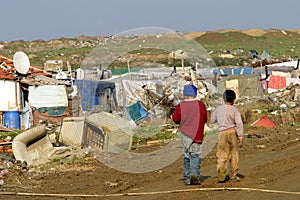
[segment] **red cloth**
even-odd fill
[[[273,128],[276,127],[276,124],[268,118],[264,116],[262,117],[258,120],[253,123],[252,126],[260,126],[269,128]]]
[[[285,77],[270,75],[270,78],[268,84],[268,88],[277,89],[281,89],[286,87],[286,77]]]
[[[182,133],[189,137],[193,139],[193,141],[198,143],[202,143],[203,139],[204,131],[204,126],[207,121],[207,111],[205,106],[203,102],[195,99],[196,100],[185,100],[180,103],[175,109],[174,114],[173,112],[172,118],[175,123],[180,124],[179,129]]]

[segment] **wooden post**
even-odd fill
[[[128,73],[130,73],[130,67],[129,60],[127,60]]]

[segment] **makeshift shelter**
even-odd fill
[[[124,107],[132,104],[138,102],[136,101],[141,101],[145,104],[147,104],[146,102],[148,97],[146,96],[145,95],[145,89],[147,89],[155,92],[159,94],[162,94],[162,85],[163,85],[162,81],[158,80],[146,80],[143,78],[139,79],[139,78],[126,79],[128,78],[121,78],[119,79],[114,79],[109,81],[113,82],[116,86],[116,97],[118,106]]]
[[[276,127],[276,124],[268,118],[264,116],[262,117],[251,124],[251,126],[259,126],[268,128],[272,128]]]
[[[91,110],[98,106],[101,111],[112,112],[113,108],[115,108],[116,104],[115,84],[111,82],[98,80],[100,81],[90,80],[78,80],[73,83],[77,86],[80,104],[82,111],[93,111]]]
[[[262,96],[263,94],[263,88],[262,84],[259,80],[259,76],[251,74],[252,75],[239,75],[226,77],[222,77],[222,79],[217,82],[217,89],[218,93],[222,94],[223,93],[225,89],[232,89],[236,92],[237,96],[237,98],[241,96],[247,96],[251,97],[256,96]]]
[[[167,111],[170,107],[169,102],[172,107],[172,102],[177,99],[179,95],[174,95],[181,92],[179,91],[182,90],[181,85],[187,84],[187,81],[174,77],[175,76],[170,77],[171,72],[166,74],[165,72],[156,71],[148,74],[140,73],[131,73],[121,77],[117,79],[108,80],[115,83],[116,87],[116,96],[118,108],[118,111],[122,111],[124,115],[127,115],[129,110],[131,106],[138,105],[135,103],[140,102],[140,106],[147,112],[147,116],[151,116],[155,118],[163,118],[167,115]],[[138,121],[143,118],[130,117],[134,120],[138,119]]]
[[[284,72],[289,74],[289,76],[283,75],[284,76],[289,78],[293,78],[300,79],[300,59],[296,60],[298,61],[293,61],[277,63],[269,65],[266,65],[266,66],[269,70],[275,69],[279,69],[276,71]],[[276,74],[272,73],[272,75],[279,75],[281,74]],[[272,70],[274,71],[276,70]]]
[[[25,75],[18,72],[14,65],[13,60],[0,55],[0,90],[1,94],[7,94],[2,96],[0,102],[1,124],[9,128],[19,129],[23,127],[28,128],[29,115],[28,98],[28,89],[29,85],[40,85],[39,77],[51,77],[52,74],[31,66],[29,68]]]
[[[181,67],[177,72],[173,72],[173,69],[169,67],[164,67],[160,68],[146,68],[140,71],[144,73],[131,73],[123,75],[117,78],[108,80],[116,85],[116,95],[118,111],[123,111],[123,115],[128,116],[128,110],[134,108],[136,115],[135,117],[132,112],[130,118],[134,120],[138,119],[139,120],[145,117],[145,116],[153,118],[164,118],[171,113],[173,108],[183,99],[183,86],[190,83],[191,80],[185,79],[188,75],[190,78],[190,67],[186,67],[184,71]],[[207,92],[208,89],[204,81],[194,80],[194,84],[197,85],[199,93],[198,97],[201,98],[201,97],[215,92],[215,88],[211,83],[209,88],[212,91]],[[144,115],[138,112],[139,108],[142,108]],[[206,73],[213,72],[209,69],[205,69]],[[141,104],[138,106],[138,101]]]
[[[266,65],[269,67],[284,67],[288,68],[289,67],[294,67],[292,68],[297,69],[299,66],[299,61],[295,60],[297,61],[293,61],[283,62],[277,63]]]
[[[257,67],[253,69],[253,73],[256,74],[260,74],[262,79],[266,79],[271,75],[287,77],[294,78],[300,78],[300,72],[299,65],[300,59],[297,61],[282,62],[280,63],[268,64],[264,66],[260,67]]]
[[[62,119],[56,117],[59,116],[68,116],[67,108],[68,106],[68,101],[67,96],[66,89],[64,85],[42,85],[44,86],[39,86],[37,87],[33,86],[29,86],[29,95],[28,99],[33,111],[34,125],[36,125],[40,119],[49,119],[53,121],[55,121],[59,123]]]

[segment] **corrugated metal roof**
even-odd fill
[[[52,78],[47,77],[42,75],[33,75],[29,77],[25,77],[20,80],[20,82],[29,85],[36,85],[34,86],[43,85],[71,85],[70,81],[59,80]]]

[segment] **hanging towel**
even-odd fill
[[[268,88],[273,89],[281,89],[286,87],[286,77],[276,76],[271,75],[270,78],[269,82],[268,83]]]

